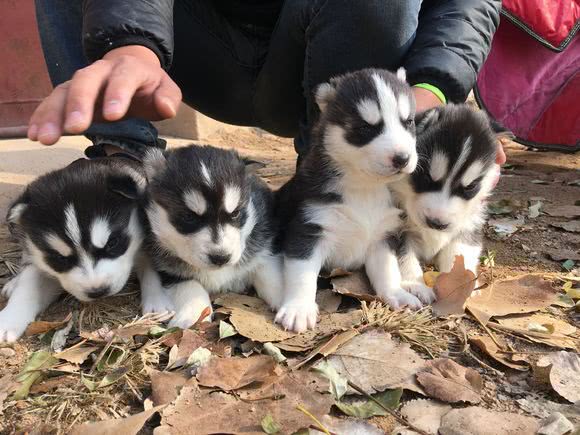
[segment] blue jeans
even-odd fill
[[[244,16],[240,15],[239,7],[228,7],[228,1],[234,5],[234,0],[174,0],[174,59],[169,74],[182,90],[184,101],[197,110],[215,119],[232,124],[258,127],[277,135],[295,138],[295,145],[299,155],[307,150],[310,127],[319,114],[313,98],[313,91],[317,85],[336,75],[367,67],[395,69],[400,66],[415,37],[422,0],[298,0],[272,1],[272,5],[277,5],[272,22],[248,23],[244,17],[262,14],[264,6],[249,4],[243,7]],[[45,57],[51,80],[55,85],[70,79],[76,70],[87,65],[81,44],[82,0],[36,0],[37,19]],[[101,144],[114,144],[139,155],[147,146],[163,146],[152,123],[139,119],[130,119],[118,122],[93,124],[86,134],[96,146],[97,154]]]

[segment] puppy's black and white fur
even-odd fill
[[[143,308],[144,312],[176,311],[170,325],[186,328],[196,322],[206,307],[212,307],[208,294],[227,291],[240,292],[253,286],[259,296],[275,309],[280,305],[282,286],[281,257],[274,252],[273,243],[277,228],[273,216],[273,200],[271,191],[246,165],[237,153],[208,146],[193,145],[167,152],[152,150],[147,156],[144,163],[149,182],[146,212],[150,227],[147,245],[152,264],[142,275]]]
[[[94,160],[80,159],[63,169],[48,173],[30,184],[9,210],[7,219],[12,233],[20,240],[23,249],[22,267],[18,275],[4,286],[2,294],[10,299],[0,314],[0,341],[14,341],[20,336],[31,321],[62,293],[63,289],[81,301],[89,301],[119,292],[125,285],[131,273],[144,234],[139,220],[138,205],[145,189],[145,177],[138,163],[126,158],[103,158]]]
[[[405,70],[399,70],[396,75],[384,70],[367,69],[335,78],[317,89],[316,98],[320,111],[320,118],[313,132],[311,148],[294,176],[278,193],[278,214],[284,223],[281,232],[283,239],[285,286],[284,302],[275,319],[289,330],[301,331],[315,326],[318,311],[315,299],[318,272],[323,268],[343,267],[351,270],[363,266],[377,295],[395,307],[406,305],[420,308],[422,295],[414,296],[401,288],[396,256],[390,246],[390,241],[401,225],[400,210],[394,206],[389,184],[413,172],[417,162],[414,117],[415,104],[410,87],[405,83]]]
[[[426,287],[423,281],[420,260],[428,262],[434,261],[440,272],[450,272],[456,255],[464,255],[465,267],[476,274],[481,250],[481,231],[486,215],[486,199],[492,190],[497,171],[495,160],[497,144],[496,137],[485,114],[471,109],[466,105],[448,105],[422,113],[417,120],[417,150],[420,158],[417,169],[409,178],[394,184],[396,194],[407,216],[399,253],[401,273],[403,278],[403,286],[410,291],[423,291]]]

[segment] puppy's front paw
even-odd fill
[[[436,295],[432,288],[428,287],[424,283],[416,281],[406,281],[402,283],[403,289],[407,290],[411,294],[416,296],[420,301],[426,304],[432,304],[436,299]]]
[[[175,311],[175,308],[173,302],[169,296],[164,292],[158,292],[154,295],[150,295],[143,298],[142,303],[142,310],[143,314],[152,313],[158,313],[171,312]]]
[[[200,305],[190,306],[182,309],[178,309],[175,314],[171,320],[168,324],[169,327],[178,327],[182,329],[186,329],[190,327],[196,323],[199,319],[202,314],[209,306],[205,305],[198,304]],[[213,310],[209,305],[210,314],[206,316],[203,320],[205,322],[211,322]]]
[[[0,343],[5,342],[14,342],[23,334],[27,327],[29,322],[25,320],[20,316],[11,314],[5,310],[0,312]]]
[[[318,315],[318,307],[316,303],[308,302],[310,303],[284,303],[277,313],[275,321],[280,324],[284,329],[300,333],[315,327]]]
[[[16,288],[18,284],[19,275],[16,275],[6,283],[0,291],[0,295],[4,296],[6,298],[10,298],[12,294]]]
[[[400,308],[406,306],[412,309],[419,309],[423,306],[420,300],[415,296],[405,290],[401,288],[399,289],[394,289],[379,295],[379,296],[395,310]]]

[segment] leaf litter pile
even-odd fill
[[[136,284],[127,293],[85,306],[68,296],[29,326],[25,338],[13,345],[0,345],[0,433],[133,434],[141,433],[172,434],[262,433],[273,434],[555,434],[580,433],[580,336],[577,328],[580,317],[580,280],[578,268],[578,204],[550,204],[549,187],[565,191],[578,188],[578,171],[566,174],[529,173],[515,165],[503,171],[509,189],[499,189],[490,206],[491,220],[486,231],[488,251],[482,256],[480,277],[466,270],[460,256],[449,275],[427,270],[424,280],[437,291],[438,302],[419,311],[391,310],[375,298],[364,275],[360,272],[337,270],[321,277],[317,301],[322,312],[315,330],[299,334],[285,331],[273,323],[274,315],[262,301],[251,295],[223,294],[214,299],[215,312],[213,322],[199,322],[189,330],[167,329],[165,315],[140,316]],[[0,259],[0,285],[18,271],[18,249],[3,232]],[[566,235],[567,245],[533,239],[542,231]],[[539,194],[522,203],[517,188]],[[520,253],[528,262],[506,254],[507,250]]]

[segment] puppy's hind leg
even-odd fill
[[[253,285],[259,297],[265,301],[272,310],[277,310],[281,307],[284,292],[283,273],[283,257],[280,255],[273,255],[266,258],[264,262],[258,267],[255,273]]]
[[[366,272],[371,284],[375,290],[377,296],[389,304],[394,310],[404,306],[408,306],[414,309],[418,309],[422,307],[422,303],[419,299],[402,288],[401,274],[396,256],[386,242],[382,241],[377,243],[369,253],[365,265]]]
[[[204,311],[209,307],[210,314],[202,320],[207,321],[211,321],[212,308],[211,307],[211,301],[207,292],[200,283],[194,280],[189,280],[174,285],[169,290],[173,295],[173,300],[177,311],[169,323],[169,327],[179,327],[183,329],[188,328],[197,322]]]
[[[10,298],[6,306],[0,313],[0,342],[12,342],[17,340],[24,332],[29,323],[31,322],[55,300],[62,291],[57,281],[45,275],[34,265],[27,265],[22,269],[14,282],[14,286],[11,290]]]

